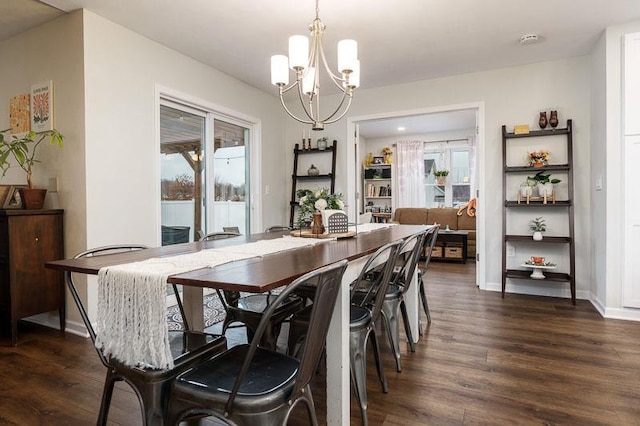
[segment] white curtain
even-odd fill
[[[396,144],[396,178],[397,185],[395,193],[397,194],[396,203],[396,207],[424,207],[426,203],[424,167],[424,142],[420,141],[401,141]]]
[[[470,199],[476,198],[477,191],[478,187],[478,174],[477,165],[478,163],[477,158],[476,135],[468,136],[469,153],[470,191]]]

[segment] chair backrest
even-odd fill
[[[292,229],[292,228],[288,226],[274,225],[276,226],[271,226],[265,229],[265,233],[276,232],[287,231]]]
[[[231,414],[234,401],[247,372],[262,336],[270,322],[270,318],[281,303],[300,286],[311,283],[317,285],[316,294],[309,320],[309,325],[306,338],[301,349],[300,362],[295,384],[292,393],[289,397],[289,401],[295,401],[299,395],[314,377],[317,366],[324,349],[327,333],[342,281],[342,277],[347,265],[347,261],[343,260],[310,272],[300,277],[287,286],[278,296],[274,302],[264,312],[250,345],[246,358],[235,383],[224,410]]]
[[[242,235],[238,232],[214,232],[206,235],[201,238],[200,241],[208,241],[224,239],[229,238],[236,237]]]
[[[235,226],[231,226],[229,227],[223,227],[223,231],[226,232],[230,232],[240,234],[240,232],[239,227]]]
[[[428,230],[427,231],[423,243],[423,247],[424,247],[423,251],[425,259],[424,266],[425,271],[430,261],[432,253],[437,237],[439,230],[439,225],[435,225]]]
[[[96,333],[89,318],[85,307],[79,294],[73,278],[73,273],[69,271],[65,271],[65,280],[84,323],[93,342],[95,343],[96,339]],[[95,248],[84,251],[74,256],[74,259],[85,258],[131,251],[147,249],[149,247],[142,245],[129,244],[127,245],[112,245]],[[100,349],[96,348],[97,351],[102,363],[109,368],[110,364]]]
[[[358,224],[361,224],[368,223],[372,222],[373,217],[371,212],[365,212],[367,213],[360,214],[358,218]]]
[[[393,275],[392,284],[396,285],[402,288],[403,293],[406,293],[412,280],[412,278],[415,272],[420,258],[424,251],[424,240],[427,235],[427,231],[421,231],[405,239],[399,249],[399,253],[398,257],[400,265],[399,269],[395,270]]]
[[[395,266],[402,240],[398,240],[387,244],[381,247],[369,257],[359,274],[358,278],[351,284],[351,303],[356,303],[358,306],[370,308],[372,315],[372,320],[375,322],[380,314],[386,291],[391,279],[392,274]]]

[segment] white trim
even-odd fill
[[[199,111],[212,114],[214,118],[220,120],[241,126],[249,129],[250,133],[249,159],[250,167],[249,197],[251,232],[259,232],[263,229],[262,220],[262,195],[260,190],[261,186],[262,166],[261,162],[262,154],[262,123],[260,119],[241,113],[220,105],[156,84],[154,102],[155,126],[156,132],[155,136],[156,146],[160,147],[160,121],[159,110],[163,99],[193,108]],[[160,199],[160,164],[158,160],[155,172],[157,185],[155,189],[156,193],[156,199]],[[160,206],[158,203],[157,212],[157,218],[160,218]],[[160,245],[160,232],[159,230],[157,244]]]
[[[485,105],[483,101],[468,103],[416,109],[379,113],[347,118],[347,140],[349,145],[346,164],[353,164],[357,166],[352,169],[348,167],[347,180],[347,196],[348,204],[347,208],[349,217],[356,218],[357,211],[356,193],[360,193],[358,189],[359,169],[356,162],[356,151],[355,146],[357,142],[356,132],[357,126],[360,122],[429,114],[471,109],[476,111],[477,116],[476,123],[478,131],[476,137],[476,149],[478,173],[478,188],[479,194],[485,194],[485,169],[484,165],[485,153]],[[480,289],[486,289],[486,255],[485,220],[480,220],[476,222],[477,242],[477,253],[481,255],[476,263],[476,283]],[[478,195],[477,211],[477,217],[485,218],[485,206]]]

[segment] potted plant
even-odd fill
[[[450,172],[446,169],[436,169],[432,172],[436,178],[437,184],[440,185],[444,185],[446,182],[446,178]]]
[[[303,227],[313,223],[315,231],[311,231],[316,234],[324,233],[318,229],[322,224],[322,219],[320,211],[327,209],[343,210],[345,206],[341,193],[330,193],[326,187],[314,192],[308,189],[300,189],[295,192],[299,200],[299,205],[300,209],[297,222],[298,226]]]
[[[4,177],[11,166],[10,158],[13,158],[17,163],[26,173],[27,186],[26,190],[21,188],[20,193],[24,208],[30,209],[35,208],[41,208],[46,194],[46,189],[37,189],[33,187],[33,182],[32,177],[34,165],[40,162],[36,156],[38,147],[48,138],[49,144],[55,144],[62,148],[64,136],[56,130],[50,130],[38,133],[31,131],[25,133],[21,136],[11,135],[10,139],[6,138],[7,132],[11,129],[0,131],[0,167]]]
[[[533,240],[538,241],[543,240],[542,232],[546,232],[546,225],[544,217],[538,217],[530,221],[529,225],[530,229],[533,233]]]
[[[539,187],[539,195],[544,196],[546,191],[547,196],[551,196],[553,192],[553,185],[561,182],[561,180],[555,178],[550,180],[550,174],[544,174],[543,171],[539,171],[532,177],[528,177],[527,179],[535,182]]]

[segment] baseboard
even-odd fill
[[[605,308],[604,315],[605,318],[612,319],[626,320],[635,321],[640,321],[640,310],[631,308]]]
[[[59,315],[52,313],[46,313],[24,318],[23,320],[57,330],[60,330]],[[90,336],[86,328],[82,322],[71,321],[67,319],[65,326],[65,332],[86,338]]]
[[[506,293],[530,295],[563,298],[571,298],[571,293],[568,284],[560,287],[557,283],[541,282],[535,285],[518,284],[508,282],[506,288]],[[502,291],[502,287],[501,283],[493,283],[487,282],[485,290],[501,292]],[[586,291],[578,291],[576,293],[576,299],[587,300],[591,300],[590,293]]]

